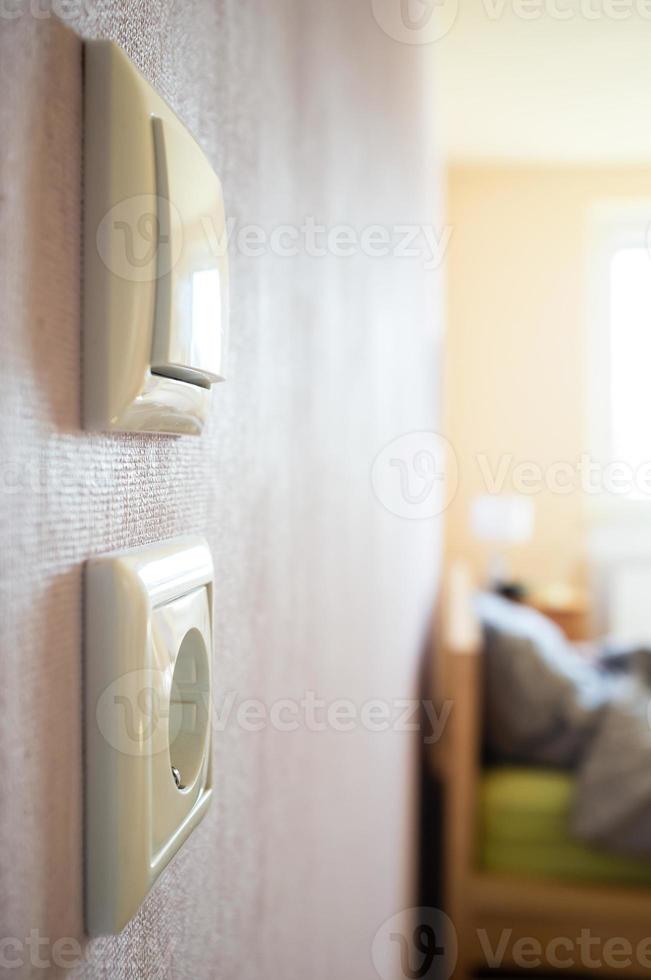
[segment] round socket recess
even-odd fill
[[[169,754],[171,771],[175,771],[175,784],[179,790],[187,792],[194,784],[201,771],[206,752],[206,739],[209,722],[210,670],[208,650],[201,632],[193,627],[185,635],[177,655],[172,676],[168,732]]]

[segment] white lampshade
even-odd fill
[[[530,539],[533,531],[534,513],[533,502],[530,497],[515,495],[502,495],[484,494],[474,498],[471,505],[471,525],[473,533],[478,539],[490,542],[509,544],[524,543]]]

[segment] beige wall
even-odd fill
[[[309,690],[325,700],[410,697],[415,691],[418,657],[435,587],[438,559],[436,527],[393,517],[371,494],[370,467],[379,449],[402,431],[437,428],[437,334],[432,283],[419,259],[249,257],[232,250],[230,380],[216,392],[208,429],[200,439],[89,434],[80,430],[80,249],[81,45],[51,19],[31,16],[26,2],[16,19],[0,19],[1,330],[0,394],[3,488],[0,518],[2,801],[0,807],[0,937],[78,937],[86,958],[76,974],[88,978],[331,980],[372,978],[371,941],[382,920],[406,906],[413,839],[413,738],[409,733],[245,732],[232,723],[214,735],[216,797],[210,813],[120,938],[82,943],[82,567],[87,556],[192,531],[207,535],[216,566],[215,663],[218,697],[301,698]],[[430,156],[429,50],[397,43],[379,29],[366,0],[124,2],[72,4],[86,11],[74,25],[85,34],[116,39],[196,134],[224,181],[228,212],[243,225],[316,222],[364,227],[431,221],[434,162]]]
[[[448,221],[453,230],[446,266],[447,278],[446,431],[458,454],[461,478],[459,491],[448,513],[447,542],[449,550],[470,555],[478,572],[485,566],[485,550],[471,538],[468,526],[470,500],[486,489],[477,458],[482,453],[495,471],[500,459],[512,458],[513,465],[530,460],[546,469],[557,461],[577,462],[582,452],[590,452],[588,408],[589,328],[585,312],[586,263],[589,217],[593,205],[604,200],[650,198],[651,169],[598,169],[479,166],[456,166],[448,173]],[[585,576],[585,499],[579,491],[566,496],[543,489],[531,498],[535,501],[535,533],[530,544],[512,549],[512,568],[517,575],[542,586],[557,580],[582,582]],[[504,492],[513,491],[512,468]]]

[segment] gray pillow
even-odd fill
[[[640,676],[632,675],[624,678],[621,688],[604,712],[598,729],[584,758],[578,774],[572,818],[572,829],[577,836],[586,841],[625,853],[640,854],[648,858],[651,853],[651,768],[650,689]]]
[[[479,594],[475,600],[484,635],[484,718],[485,744],[492,761],[546,765],[567,768],[577,766],[613,689],[616,679],[576,652],[556,625],[534,609],[492,594]]]

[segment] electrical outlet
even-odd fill
[[[88,934],[117,934],[136,912],[153,883],[206,812],[211,796],[211,685],[213,568],[209,549],[201,538],[185,538],[107,555],[90,560],[86,572],[86,866],[87,870],[86,907]]]

